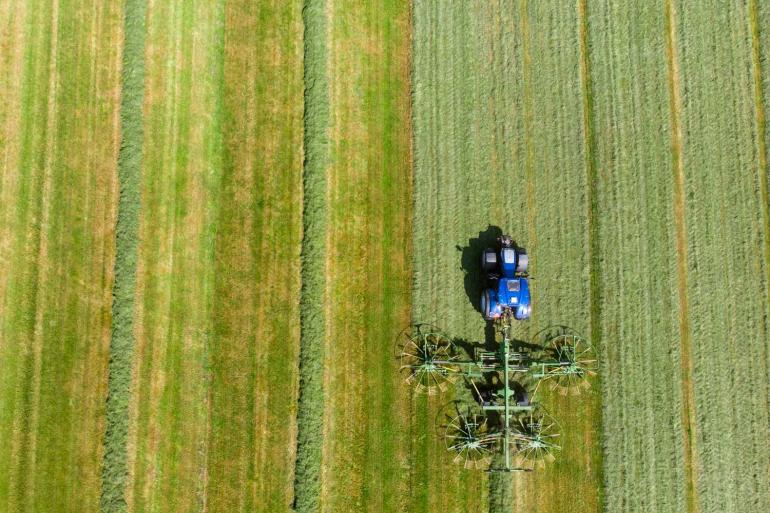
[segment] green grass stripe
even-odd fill
[[[127,502],[133,511],[193,511],[205,508],[206,496],[209,419],[210,354],[213,302],[216,220],[218,216],[222,162],[221,97],[222,80],[223,3],[195,4],[180,1],[169,4],[153,4],[148,14],[144,151],[141,183],[142,204],[138,274],[137,325],[129,443],[131,467]]]
[[[635,510],[642,512],[678,513],[685,510],[682,438],[676,252],[672,207],[673,193],[665,19],[663,2],[606,1],[590,6],[589,15],[593,104],[597,166],[596,199],[600,216],[598,220],[602,350],[601,362],[604,463],[604,503],[607,511]]]
[[[329,162],[329,89],[327,73],[327,36],[326,2],[322,0],[306,0],[303,8],[304,34],[304,62],[305,100],[304,121],[303,222],[303,235],[301,255],[300,354],[299,368],[300,378],[297,418],[297,456],[294,487],[295,495],[294,507],[297,513],[316,513],[320,506],[320,479],[323,438],[323,413],[324,407],[323,372],[325,325],[324,314],[327,204],[326,197],[326,173]]]
[[[766,442],[770,436],[770,401],[767,389],[767,292],[763,277],[764,214],[766,205],[754,170],[760,165],[757,139],[753,38],[747,5],[722,6],[716,1],[677,0],[677,9],[683,90],[682,114],[684,138],[683,155],[687,177],[685,183],[688,274],[688,293],[692,323],[693,396],[697,423],[694,427],[698,502],[702,513],[765,511],[770,509],[770,483],[766,477],[770,462],[770,448]],[[715,301],[715,289],[721,292]]]
[[[407,500],[408,474],[402,470],[408,450],[408,389],[404,387],[392,352],[396,335],[409,323],[410,209],[405,206],[410,201],[408,60],[409,36],[409,3],[378,0],[365,5],[345,0],[330,1],[329,58],[330,103],[333,114],[330,145],[329,188],[327,316],[325,436],[322,499],[324,510],[337,511],[346,508],[384,513],[405,510]]]
[[[125,0],[122,82],[122,95],[120,111],[121,143],[118,160],[119,197],[116,224],[116,244],[108,389],[100,506],[102,513],[121,513],[126,511],[125,489],[127,481],[127,445],[129,417],[129,402],[134,341],[134,310],[140,202],[140,181],[143,139],[143,125],[142,112],[144,92],[146,17],[146,0]]]

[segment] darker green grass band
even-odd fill
[[[100,505],[101,513],[121,513],[127,510],[125,491],[128,473],[127,462],[127,448],[131,371],[134,346],[133,322],[135,294],[140,200],[140,181],[143,137],[142,114],[145,64],[144,55],[146,28],[145,22],[146,0],[125,0],[125,26],[122,77],[122,96],[120,109],[121,139],[118,161],[119,198],[116,225],[116,243],[108,388]]]
[[[305,0],[303,8],[304,36],[304,153],[303,186],[303,235],[301,255],[301,292],[300,315],[301,330],[300,343],[297,453],[294,488],[294,508],[297,513],[314,513],[320,511],[321,472],[324,397],[323,382],[323,371],[325,324],[324,312],[325,270],[325,246],[327,209],[326,192],[327,183],[326,176],[329,160],[329,90],[327,73],[326,0]]]

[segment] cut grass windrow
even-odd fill
[[[302,15],[304,27],[304,137],[303,204],[303,229],[301,259],[300,343],[299,362],[299,393],[297,411],[297,441],[294,492],[294,508],[297,513],[318,513],[320,506],[321,476],[321,463],[323,443],[324,373],[324,343],[326,335],[326,320],[324,303],[326,295],[327,199],[327,171],[329,163],[329,127],[330,121],[329,102],[326,0],[305,0]]]
[[[131,387],[131,374],[134,340],[134,308],[139,221],[141,160],[143,137],[142,110],[144,86],[144,52],[146,0],[126,0],[124,15],[124,31],[120,117],[121,143],[118,158],[118,187],[119,193],[115,234],[115,260],[108,389],[106,407],[106,428],[104,440],[104,460],[102,464],[100,509],[102,513],[121,513],[126,511],[125,490],[128,472],[127,461],[127,446],[129,418],[128,406]]]
[[[0,5],[0,70],[3,99],[0,111],[0,259],[3,269],[0,281],[0,449],[0,511],[94,512],[98,510],[108,355],[112,274],[119,108],[121,10],[117,2],[106,6],[95,1],[61,1],[5,2]]]

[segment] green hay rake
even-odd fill
[[[560,435],[555,432],[556,422],[530,399],[525,389],[518,384],[521,377],[536,381],[535,395],[541,383],[548,383],[562,394],[576,395],[591,385],[587,378],[596,374],[592,347],[586,340],[568,330],[561,330],[549,336],[540,354],[512,351],[511,327],[513,315],[506,315],[496,321],[496,329],[502,336],[497,352],[476,348],[472,359],[465,358],[453,340],[436,327],[428,324],[417,324],[405,333],[401,346],[401,369],[406,375],[406,380],[417,392],[435,395],[447,389],[460,379],[465,379],[473,389],[480,404],[462,408],[458,407],[446,425],[444,434],[447,448],[454,455],[453,461],[467,468],[486,468],[491,472],[532,471],[532,465],[539,466],[552,459],[561,448],[554,440]],[[479,391],[478,380],[494,383],[492,390]],[[503,452],[500,466],[489,468],[495,454]]]

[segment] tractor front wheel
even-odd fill
[[[480,302],[480,306],[481,312],[485,319],[486,320],[493,320],[493,317],[491,315],[492,303],[490,295],[490,291],[491,290],[487,289],[482,292]]]

